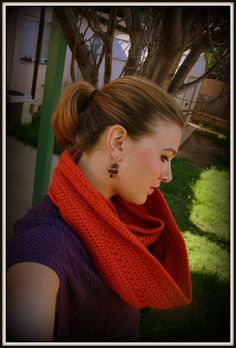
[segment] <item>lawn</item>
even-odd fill
[[[32,122],[27,124],[19,125],[12,129],[8,130],[8,134],[15,137],[20,140],[34,147],[36,147],[38,143],[38,136],[40,124],[40,114],[35,114],[33,118],[32,117]],[[59,154],[60,154],[62,150],[61,149],[59,145],[55,142],[54,149],[54,153]]]
[[[219,158],[216,153],[215,166],[202,170],[197,169],[189,159],[177,158],[173,160],[173,172],[174,178],[173,182],[167,185],[162,185],[161,189],[167,200],[178,225],[182,232],[188,249],[192,280],[193,292],[193,300],[191,305],[170,310],[159,310],[146,309],[142,310],[141,323],[141,342],[228,342],[230,338],[230,286],[229,282],[230,276],[229,264],[230,258],[229,251],[230,247],[229,190],[229,162],[224,158]],[[9,133],[34,146],[37,144],[37,137],[39,125],[39,117],[35,116],[31,125],[20,126]],[[228,144],[228,138],[216,139],[211,139],[224,147]],[[55,144],[54,152],[60,153],[60,148]]]
[[[226,342],[230,340],[230,301],[229,284],[230,274],[229,265],[230,261],[229,250],[229,233],[230,229],[229,208],[229,171],[228,167],[222,168],[222,164],[202,170],[196,169],[188,159],[176,158],[173,163],[173,169],[174,179],[172,183],[161,187],[176,220],[183,234],[188,249],[193,289],[193,300],[191,305],[170,310],[160,311],[146,309],[142,310],[141,331],[141,340],[148,342]]]

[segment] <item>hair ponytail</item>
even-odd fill
[[[78,127],[83,116],[84,111],[88,105],[92,94],[96,91],[93,86],[86,82],[76,82],[65,87],[57,104],[57,106],[52,116],[52,127],[56,137],[58,144],[64,148],[65,147],[70,146],[74,144]]]
[[[183,128],[186,122],[186,118],[183,114],[180,108],[171,96],[166,92],[148,79],[138,76],[124,76],[124,77],[114,80],[107,84],[97,91],[93,86],[86,82],[76,82],[66,87],[61,96],[52,118],[52,126],[58,142],[63,148],[70,148],[74,153],[78,155],[94,146],[105,129],[109,126],[116,124],[122,125],[132,139],[136,139],[145,134],[152,133],[153,127],[161,120],[175,122]]]

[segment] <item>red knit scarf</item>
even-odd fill
[[[92,187],[72,158],[71,154],[66,151],[62,155],[54,172],[49,190],[49,196],[59,209],[63,217],[79,237],[84,246],[85,246],[105,283],[127,303],[136,308],[149,307],[158,309],[169,308],[190,303],[192,294],[188,259],[184,240],[176,224],[162,193],[157,189],[148,198],[144,205],[133,205],[116,196],[112,202],[106,199]]]

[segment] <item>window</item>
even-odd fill
[[[42,45],[41,50],[41,62],[43,63],[47,63],[48,55],[48,50],[50,37],[51,27],[51,23],[45,23],[44,25],[44,29]]]
[[[21,62],[34,62],[36,54],[37,43],[39,28],[39,21],[38,19],[25,16],[22,33],[22,38],[20,58]],[[45,22],[44,27],[42,42],[41,50],[40,63],[47,63],[48,54],[48,50],[50,35],[51,27],[51,23]]]

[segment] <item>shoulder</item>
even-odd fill
[[[78,237],[74,233],[70,226],[66,223],[59,211],[59,210],[50,199],[47,195],[21,219],[16,222],[13,227],[14,229],[14,236],[9,245],[16,243],[32,243],[31,248],[37,247],[37,249],[41,246],[41,242],[46,245],[44,246],[49,248],[52,244],[65,240],[69,242],[71,239],[72,245],[76,240],[78,244],[80,243]],[[61,243],[58,247],[62,248],[69,244]]]
[[[69,225],[63,219],[58,209],[53,203],[47,195],[25,216],[14,225],[14,236],[7,246],[7,267],[9,267],[16,263],[23,262],[34,262],[46,265],[54,270],[58,274],[64,273],[66,265],[75,262],[79,263],[80,259],[85,260],[89,260],[89,256],[81,243],[79,238],[73,231]]]

